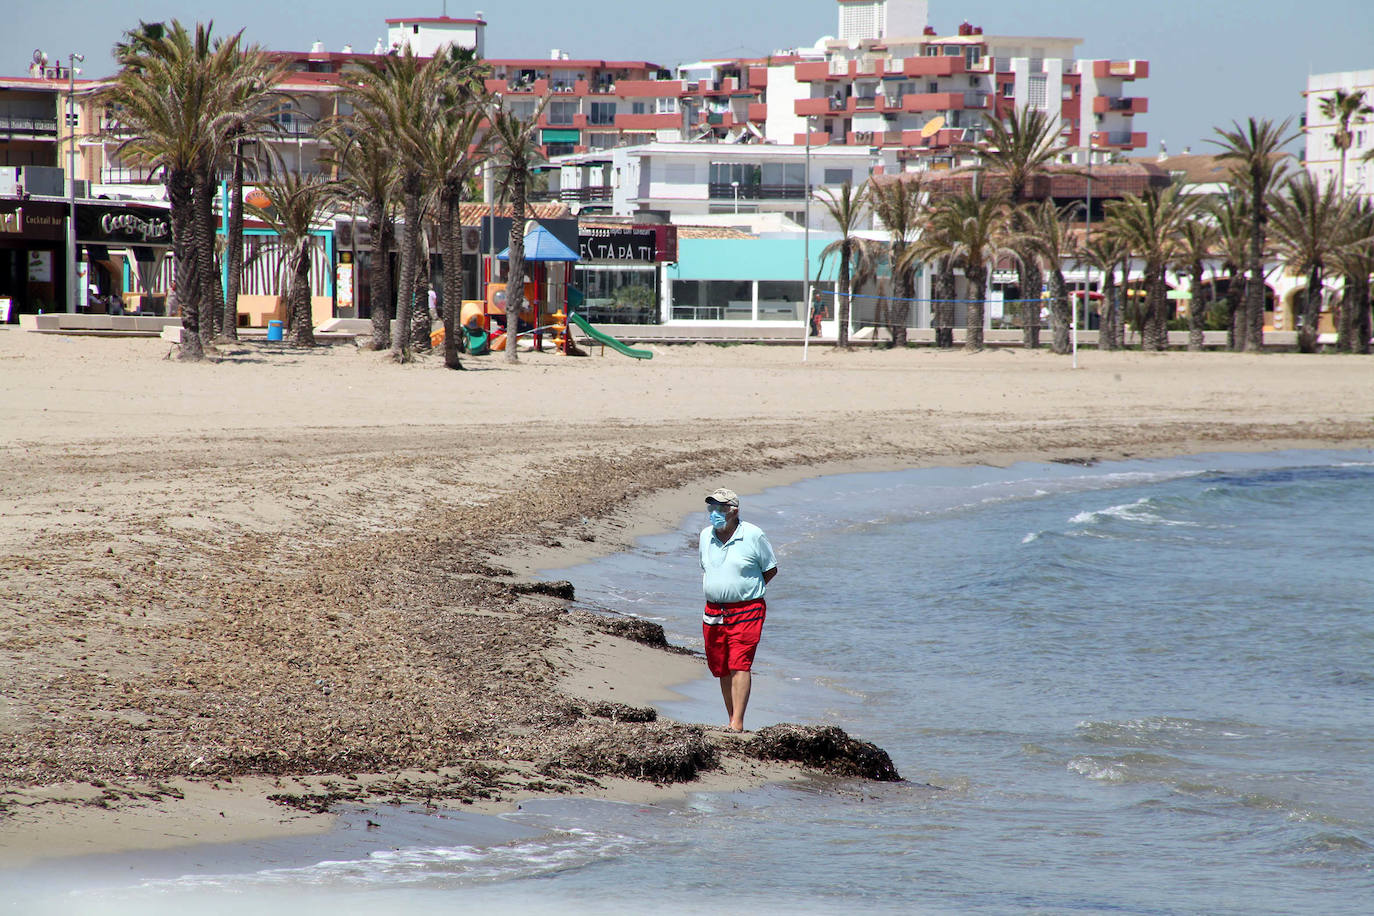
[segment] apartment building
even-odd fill
[[[1334,96],[1337,89],[1350,93],[1363,92],[1365,102],[1374,107],[1374,69],[1310,75],[1304,92],[1305,108],[1302,127],[1305,143],[1305,162],[1307,168],[1319,182],[1340,181],[1342,154],[1336,143],[1339,125],[1335,119],[1323,116],[1321,109],[1323,101]],[[1350,124],[1351,144],[1345,155],[1345,192],[1369,198],[1374,195],[1374,161],[1362,162],[1364,156],[1374,152],[1374,118],[1360,117]]]

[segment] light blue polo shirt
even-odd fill
[[[730,603],[755,600],[763,597],[765,593],[764,573],[776,567],[776,558],[767,537],[760,528],[742,519],[728,541],[722,544],[711,527],[705,527],[700,536],[700,550],[704,593],[707,601],[715,603]]]

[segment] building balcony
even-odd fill
[[[767,103],[748,103],[746,116],[748,121],[765,121],[767,117]]]
[[[900,131],[850,131],[845,138],[848,145],[871,147],[902,146],[903,133]]]
[[[933,77],[959,75],[967,72],[967,66],[963,57],[917,57],[907,58],[903,61],[902,74],[907,77]]]
[[[822,131],[812,131],[809,135],[809,141],[811,146],[821,146],[828,145],[835,141],[830,133]],[[806,145],[808,142],[808,134],[804,133],[798,133],[794,135],[794,145]]]
[[[616,114],[614,126],[620,130],[652,130],[680,128],[682,124],[682,116],[678,113],[653,113],[651,114]]]
[[[1148,112],[1148,99],[1144,97],[1108,97],[1098,96],[1093,99],[1093,110],[1095,114],[1116,113],[1127,115],[1141,114]]]
[[[944,92],[940,93],[920,93],[908,94],[902,97],[901,110],[905,112],[922,112],[973,109],[984,109],[988,107],[988,94],[977,92]]]
[[[1096,79],[1116,78],[1123,79],[1142,79],[1149,77],[1149,62],[1142,60],[1114,61],[1106,60],[1098,60],[1093,62],[1093,74]]]
[[[558,193],[558,199],[567,202],[585,203],[598,202],[607,202],[613,199],[613,188],[609,186],[591,186],[578,188],[563,188]]]
[[[741,200],[800,200],[806,198],[805,187],[801,185],[773,185],[751,184],[710,183],[708,187],[709,198],[713,200],[732,200],[737,198]]]
[[[16,137],[21,136],[57,136],[58,119],[12,117],[0,118],[0,136]]]
[[[794,102],[794,113],[799,116],[807,116],[822,115],[845,110],[845,100],[826,97],[821,98],[799,99]]]
[[[809,61],[796,64],[794,72],[796,81],[800,83],[823,81],[840,78],[841,74],[831,72],[830,61]]]
[[[622,80],[616,84],[616,96],[623,98],[653,98],[678,97],[683,93],[684,85],[680,80],[646,80]]]
[[[765,67],[752,67],[747,70],[748,84],[748,88],[757,90],[766,88],[768,83],[768,69]]]
[[[974,138],[968,135],[975,133],[962,128],[944,128],[929,136],[922,136],[922,130],[906,130],[901,132],[901,145],[908,147],[919,147],[931,149],[941,149],[968,142],[973,142]]]
[[[1124,149],[1141,148],[1146,145],[1147,134],[1143,132],[1121,131],[1097,131],[1090,134],[1090,142],[1097,147],[1112,147]]]

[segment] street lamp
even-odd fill
[[[67,312],[72,313],[76,312],[77,295],[76,238],[76,214],[75,191],[76,130],[77,124],[74,101],[74,86],[75,64],[84,61],[84,56],[78,53],[71,53],[69,57],[69,87],[67,121],[69,136],[69,162],[68,175],[69,205],[67,243],[68,280],[67,285]]]
[[[810,230],[811,164],[811,151],[810,126],[811,114],[803,115],[804,121],[805,145],[804,206],[804,261],[803,284],[804,323],[803,334],[803,362],[807,361],[807,350],[809,339],[810,310],[813,306],[811,285],[809,252]]]
[[[734,214],[738,216],[739,210],[739,180],[732,180],[730,183],[733,191],[734,203]]]
[[[1088,315],[1088,305],[1091,292],[1090,276],[1091,264],[1086,258],[1086,252],[1091,240],[1092,175],[1093,153],[1093,136],[1089,134],[1087,148],[1085,227],[1084,245],[1085,253],[1082,298],[1085,323]],[[1078,308],[1076,304],[1073,309],[1072,322],[1072,368],[1077,369],[1078,329]]]

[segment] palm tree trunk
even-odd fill
[[[1203,348],[1204,338],[1205,312],[1201,299],[1203,268],[1201,259],[1192,261],[1191,270],[1192,297],[1189,308],[1189,342],[1188,347],[1190,351],[1200,352]]]
[[[1263,218],[1265,201],[1258,199],[1251,202],[1253,215],[1249,243],[1249,269],[1250,281],[1246,291],[1245,337],[1244,348],[1247,352],[1263,352],[1263,316],[1265,300],[1265,284],[1263,266],[1263,245],[1265,232]]]
[[[312,300],[310,279],[312,238],[308,235],[296,245],[291,265],[292,275],[288,296],[294,329],[293,336],[293,343],[298,346],[313,347],[316,343],[313,332]]]
[[[1062,355],[1069,353],[1071,349],[1070,334],[1070,312],[1066,285],[1062,271],[1056,268],[1049,271],[1049,290],[1051,298],[1052,349],[1055,354]]]
[[[237,339],[237,303],[241,285],[243,258],[243,192],[244,170],[242,142],[238,141],[235,146],[229,206],[227,249],[225,256],[227,263],[227,273],[224,299],[223,336],[228,339]]]
[[[1021,252],[1022,259],[1018,266],[1018,283],[1020,288],[1023,337],[1023,347],[1034,349],[1040,347],[1040,320],[1042,275],[1030,252]]]
[[[1298,336],[1299,351],[1305,353],[1315,353],[1317,349],[1318,325],[1320,317],[1322,278],[1322,265],[1318,262],[1310,266],[1302,312],[1302,324]]]
[[[1119,307],[1117,287],[1115,280],[1114,266],[1108,265],[1103,273],[1103,295],[1099,324],[1098,349],[1115,350],[1119,349],[1115,332],[1115,322]]]
[[[384,350],[391,346],[392,299],[391,294],[389,250],[389,222],[386,218],[386,201],[374,200],[369,202],[367,215],[371,248],[369,278],[369,293],[372,331],[371,350]]]
[[[894,268],[893,297],[888,317],[893,348],[905,348],[907,341],[907,323],[912,297],[912,278],[910,270],[896,268],[896,264],[901,260],[906,248],[905,242],[897,242],[892,246],[892,255]]]
[[[462,187],[461,182],[453,181],[445,184],[440,199],[440,228],[443,271],[443,290],[444,364],[447,369],[463,370],[459,355],[458,335],[463,283],[462,248],[461,242],[462,232],[460,201]]]
[[[1370,290],[1370,280],[1368,274],[1361,274],[1354,279],[1355,291],[1354,311],[1356,316],[1354,323],[1356,328],[1355,341],[1355,352],[1365,355],[1371,354],[1371,317]]]
[[[843,349],[849,349],[849,340],[848,329],[851,306],[850,273],[850,247],[847,239],[841,251],[837,289],[837,320],[838,324],[837,339],[837,347]]]
[[[416,272],[417,268],[415,254],[416,250],[415,235],[419,230],[420,175],[414,170],[407,172],[403,180],[403,215],[404,223],[401,245],[401,275],[398,283],[397,328],[392,341],[392,354],[398,361],[407,362],[412,358],[409,329],[411,325]]]
[[[952,259],[947,257],[938,261],[933,279],[933,291],[936,302],[934,306],[935,320],[935,341],[938,348],[947,349],[953,347],[955,315],[955,276]]]
[[[1235,353],[1244,349],[1245,326],[1243,321],[1244,313],[1244,287],[1241,274],[1240,276],[1233,267],[1229,270],[1226,300],[1228,319],[1228,348]]]
[[[416,268],[414,301],[410,330],[412,348],[420,352],[426,352],[431,349],[432,322],[429,307],[429,291],[431,287],[431,261],[429,253],[428,233],[422,230],[416,234]]]
[[[525,172],[517,172],[513,177],[511,193],[513,215],[509,240],[509,277],[507,285],[505,362],[510,363],[518,362],[517,342],[519,323],[519,316],[523,310],[524,300],[524,228],[526,205]]]
[[[199,333],[199,297],[195,288],[195,260],[193,178],[188,170],[168,170],[166,181],[172,226],[174,267],[173,296],[182,320],[182,332],[179,357],[186,360],[200,360],[204,354]]]
[[[1165,314],[1167,299],[1165,295],[1164,268],[1162,264],[1152,264],[1147,266],[1146,285],[1147,317],[1143,337],[1144,348],[1159,351],[1167,349],[1167,320]]]
[[[968,310],[968,324],[964,349],[968,352],[980,352],[984,347],[984,301],[986,293],[986,268],[982,265],[970,265],[966,270],[966,277],[969,283],[970,299]]]
[[[213,349],[214,327],[218,315],[215,308],[215,296],[213,287],[218,281],[215,271],[214,245],[215,239],[213,207],[214,186],[208,166],[202,166],[194,171],[193,191],[196,247],[194,253],[197,270],[200,314],[198,327],[203,349]]]

